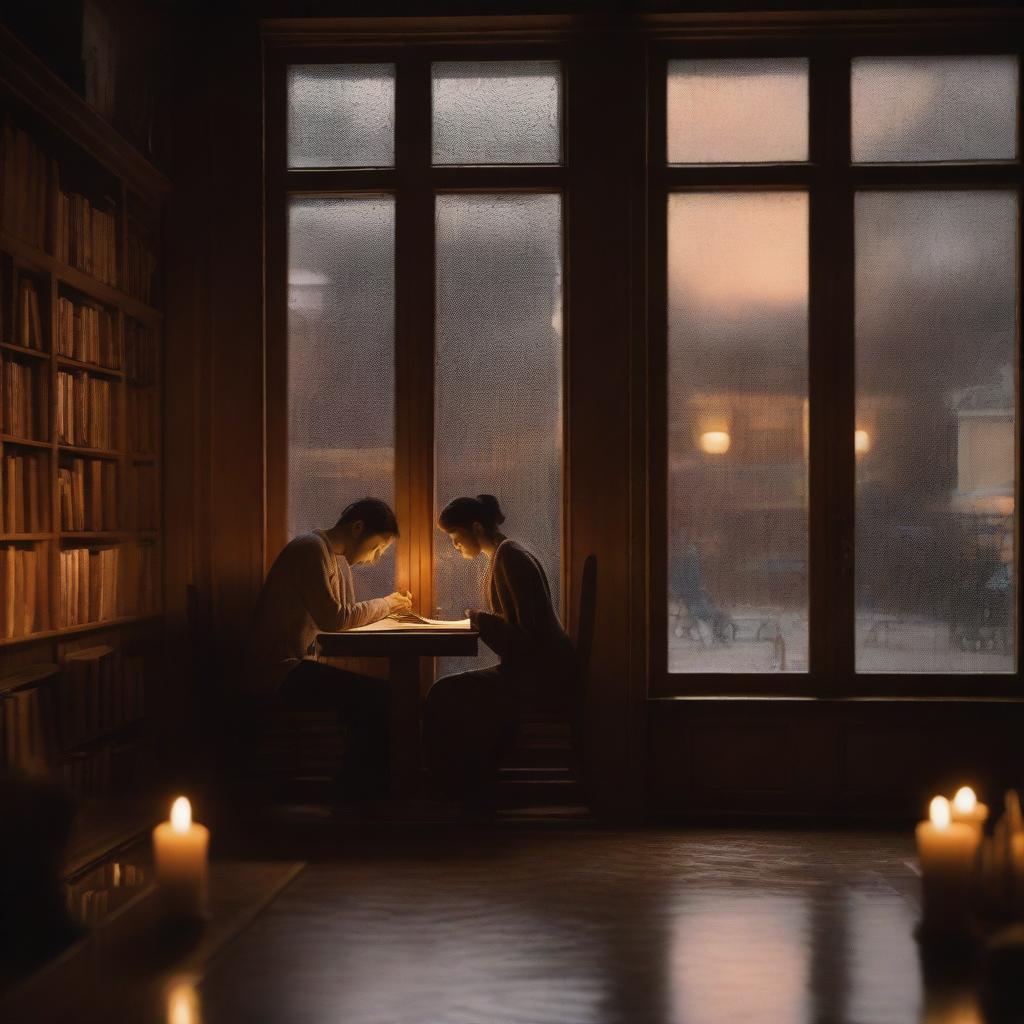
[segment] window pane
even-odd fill
[[[561,295],[562,290],[561,207],[558,195],[444,195],[436,201],[437,252],[436,449],[435,489],[437,512],[455,496],[494,493],[506,514],[505,533],[530,548],[544,564],[558,609],[561,555],[562,350]],[[454,551],[447,537],[435,532],[435,590],[440,617],[462,617],[464,609],[483,607],[484,558],[468,563]]]
[[[807,161],[808,157],[808,60],[801,58],[770,59],[674,60],[669,62],[667,104],[668,160],[670,164],[773,162]]]
[[[804,193],[748,193],[671,195],[668,209],[669,365],[668,568],[669,590],[669,671],[676,672],[807,671],[807,407],[808,199]]]
[[[1010,56],[955,56],[939,57],[854,59],[852,66],[852,153],[854,161],[872,162],[998,160],[1016,157],[1017,58]]]
[[[857,669],[878,672],[996,672],[1013,670],[1015,435],[1016,199],[1010,192],[897,192],[859,194],[856,203],[857,401]]]
[[[542,164],[559,163],[561,154],[560,101],[560,64],[554,61],[436,63],[432,67],[433,131],[433,160],[435,164]]]
[[[394,112],[395,68],[388,64],[343,64],[339,65],[297,65],[288,67],[288,166],[294,168],[367,167],[391,166],[394,162]]]
[[[290,535],[334,525],[344,505],[368,495],[394,501],[394,202],[386,197],[367,198],[293,198],[289,205],[288,354],[288,518]],[[378,564],[359,572],[359,592],[379,596],[394,588],[393,546]]]

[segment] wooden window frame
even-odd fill
[[[435,199],[440,195],[466,193],[527,193],[560,195],[562,206],[561,240],[564,266],[569,244],[565,199],[571,151],[566,102],[569,61],[561,40],[510,42],[487,33],[454,41],[385,31],[369,45],[338,45],[337,26],[303,35],[303,45],[293,45],[287,28],[264,38],[265,116],[265,344],[264,375],[265,425],[264,467],[266,520],[263,563],[268,567],[287,539],[288,451],[287,428],[287,210],[291,196],[389,195],[395,200],[395,511],[403,531],[396,549],[396,588],[413,590],[416,610],[429,616],[436,605],[433,575],[435,458],[434,390],[436,339]],[[557,60],[561,67],[562,160],[558,165],[433,165],[431,145],[431,66],[434,62],[481,60]],[[287,169],[286,75],[289,64],[389,63],[395,66],[395,159],[392,168]],[[569,419],[567,369],[570,306],[566,275],[563,271],[562,420],[562,604],[567,606],[568,528],[568,465],[566,439]]]
[[[1016,161],[964,164],[854,164],[850,162],[850,70],[854,57],[1013,53],[1005,27],[966,28],[963,17],[903,13],[904,21],[892,27],[866,19],[841,26],[822,21],[793,28],[789,23],[771,39],[733,22],[709,35],[707,24],[670,21],[648,42],[648,195],[648,363],[649,561],[648,676],[650,697],[748,696],[865,699],[890,697],[1022,698],[1019,646],[1021,613],[1018,596],[1015,626],[1016,672],[1005,674],[960,674],[858,673],[855,669],[854,535],[855,531],[855,455],[851,439],[855,430],[854,245],[854,197],[859,190],[1015,189],[1021,211],[1024,99],[1024,73],[1018,79],[1018,153]],[[808,393],[810,408],[808,555],[809,672],[805,673],[669,673],[668,668],[667,556],[668,354],[667,203],[672,192],[750,190],[804,190],[810,202],[809,250]],[[806,163],[676,166],[667,164],[666,78],[668,61],[677,58],[807,57],[809,61],[809,158]],[[1018,215],[1017,412],[1017,465],[1021,448],[1021,370],[1020,363],[1022,212]],[[1020,472],[1016,480],[1015,577],[1018,593],[1021,567]]]

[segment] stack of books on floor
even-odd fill
[[[112,386],[110,381],[95,378],[83,373],[77,374],[59,371],[57,375],[57,426],[58,440],[64,444],[110,450],[113,446]]]
[[[61,529],[65,531],[113,531],[118,529],[117,516],[117,467],[114,462],[95,459],[74,458],[69,465],[62,465],[58,471],[58,483],[61,520]]]
[[[8,359],[3,362],[2,372],[3,378],[2,429],[5,434],[27,439],[46,440],[48,435],[48,370]]]
[[[20,276],[17,283],[16,331],[14,337],[15,343],[34,350],[41,351],[43,347],[43,337],[38,289],[36,284],[31,278]]]
[[[48,562],[46,546],[28,545],[0,545],[0,638],[11,639],[50,629]]]
[[[37,533],[45,530],[48,518],[47,505],[46,465],[42,455],[32,453],[20,454],[4,454],[0,468],[0,533]]]
[[[55,254],[57,258],[93,276],[103,283],[117,286],[117,218],[115,213],[99,209],[85,196],[60,191],[57,196],[57,210],[55,230]],[[110,207],[116,206],[112,199],[104,203]]]
[[[155,530],[158,526],[158,481],[156,465],[147,463],[129,465],[126,470],[125,490],[126,530]]]
[[[40,249],[46,248],[50,204],[58,178],[57,163],[45,154],[29,135],[5,118],[3,126],[0,162],[2,169],[2,217],[4,230]]]
[[[59,355],[113,369],[119,369],[122,363],[114,316],[109,310],[83,301],[75,301],[65,296],[58,298],[57,337],[57,351]]]

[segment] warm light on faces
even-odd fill
[[[176,832],[183,833],[187,833],[191,827],[192,819],[191,806],[189,800],[183,796],[176,799],[172,805],[170,817],[172,829]]]
[[[968,786],[964,786],[959,789],[955,795],[953,803],[957,812],[961,814],[968,814],[974,811],[977,805],[977,798],[975,793],[972,788]]]
[[[929,817],[932,825],[939,829],[944,829],[949,827],[951,820],[951,810],[949,800],[942,796],[936,796],[931,801],[929,807]]]
[[[394,537],[389,535],[379,534],[374,534],[363,539],[360,543],[358,551],[352,564],[368,565],[376,563],[393,543]]]
[[[480,553],[480,543],[473,532],[464,528],[458,528],[447,532],[453,546],[465,559],[470,560],[475,559]]]

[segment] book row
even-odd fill
[[[49,600],[48,553],[46,546],[28,546],[0,545],[0,635],[5,639],[12,639],[51,629]]]
[[[6,358],[2,365],[2,429],[5,434],[28,439],[43,440],[48,439],[48,367],[38,367]]]
[[[125,337],[125,369],[129,381],[138,385],[152,385],[156,383],[158,362],[156,341],[151,331],[134,319],[126,318],[124,327]]]
[[[130,229],[127,238],[126,281],[127,291],[145,303],[152,303],[155,295],[155,282],[157,265],[153,247],[148,241]]]
[[[108,645],[98,645],[67,654],[63,666],[50,663],[29,666],[0,680],[0,765],[30,775],[40,775],[52,772],[65,754],[109,736],[145,717],[145,688],[144,659]]]
[[[58,259],[87,273],[104,283],[116,286],[118,282],[117,261],[117,216],[113,210],[97,208],[86,196],[58,191],[56,195],[56,210],[54,234],[54,254]]]
[[[57,333],[57,353],[63,356],[113,369],[120,369],[122,364],[122,353],[117,334],[115,316],[108,310],[89,303],[74,300],[62,295],[58,300]]]
[[[6,117],[0,135],[0,220],[3,230],[110,285],[119,285],[118,250],[119,221],[116,202],[109,196],[96,203],[83,195],[61,188],[61,173],[59,163],[39,147],[33,138]],[[125,258],[125,286],[130,293],[147,303],[153,302],[157,266],[154,246],[147,232],[129,217]]]
[[[65,548],[60,551],[59,582],[59,622],[63,628],[148,613],[156,609],[156,566],[155,551],[152,545],[124,545],[114,547],[92,548],[81,547]]]
[[[58,489],[62,531],[112,531],[118,529],[117,500],[117,466],[114,462],[74,458],[69,465],[61,465],[58,470]]]
[[[18,278],[16,287],[17,299],[13,341],[17,344],[39,351],[43,350],[43,335],[39,295],[36,283],[30,278],[22,276]]]
[[[42,456],[35,454],[5,454],[0,465],[0,533],[38,533],[46,530],[49,518],[47,507],[46,466]]]
[[[45,154],[28,134],[16,126],[8,117],[4,122],[0,152],[2,198],[0,205],[4,230],[40,249],[46,248],[49,215],[48,210],[57,176],[57,163]]]
[[[59,441],[66,444],[103,449],[114,448],[114,426],[111,382],[95,378],[82,373],[59,371],[57,375],[57,433]]]

